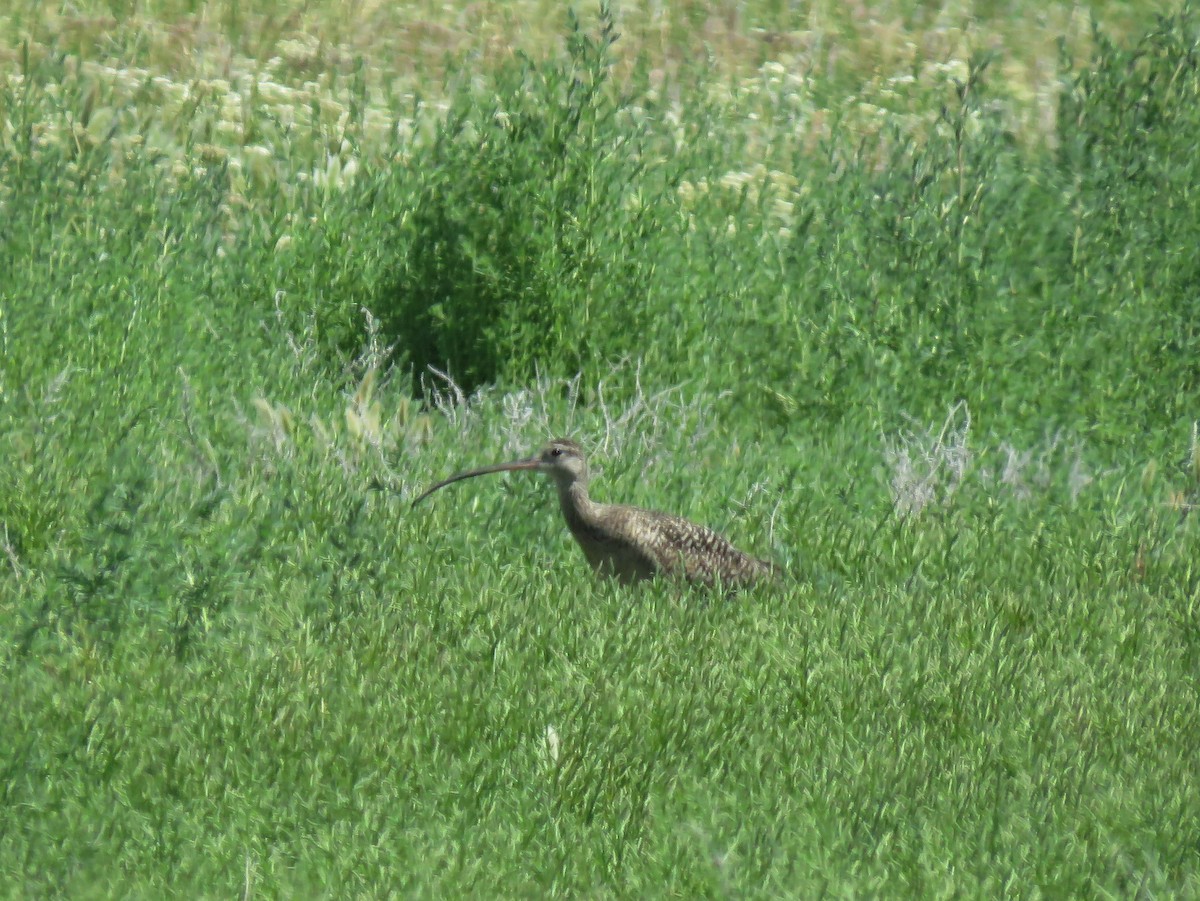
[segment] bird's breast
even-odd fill
[[[563,504],[563,511],[569,529],[594,571],[627,583],[653,578],[659,571],[659,567],[643,545],[630,531],[622,516],[623,508],[592,505],[584,511],[575,505]]]

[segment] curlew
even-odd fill
[[[627,584],[661,575],[707,586],[719,583],[726,588],[740,588],[781,575],[778,566],[743,553],[718,533],[679,517],[631,506],[596,503],[588,496],[588,468],[585,452],[576,442],[566,439],[555,439],[530,458],[463,471],[433,485],[413,501],[413,506],[437,490],[460,480],[502,471],[533,470],[550,475],[556,484],[562,512],[572,534],[594,571]]]

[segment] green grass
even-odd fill
[[[857,22],[800,20],[779,4],[745,4],[722,18],[685,3],[666,21],[631,7],[615,28],[590,10],[574,25],[546,16],[527,57],[496,51],[533,3],[490,21],[491,52],[444,31],[439,66],[377,62],[413,36],[373,7],[348,18],[315,3],[293,22],[272,7],[146,5],[105,39],[104,8],[5,9],[12,72],[0,87],[0,776],[0,885],[9,897],[61,896],[1186,897],[1200,893],[1198,765],[1200,411],[1197,21],[1189,10],[1155,21],[1142,6],[1101,8],[1096,34],[1053,11],[1040,23],[959,22],[903,5]],[[787,566],[787,585],[722,601],[664,583],[628,589],[595,580],[565,531],[548,485],[515,475],[453,486],[412,511],[415,494],[453,469],[510,458],[559,433],[592,449],[596,496],[680,512]],[[847,50],[835,60],[809,52],[834,33]],[[715,49],[701,64],[691,26]]]

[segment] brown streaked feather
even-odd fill
[[[567,439],[556,439],[531,458],[464,471],[435,484],[414,501],[414,505],[441,487],[463,479],[499,471],[536,469],[554,477],[567,526],[595,572],[628,583],[664,576],[706,586],[721,585],[732,590],[765,581],[777,581],[782,572],[775,564],[745,554],[716,532],[676,516],[631,506],[599,504],[591,500],[587,493],[588,475],[586,457],[580,445]]]
[[[741,551],[721,535],[705,527],[676,516],[635,507],[612,505],[596,505],[595,517],[606,524],[605,531],[617,539],[609,542],[610,554],[629,559],[619,570],[637,570],[642,579],[660,575],[711,586],[719,581],[727,587],[738,587],[776,576],[774,566]]]

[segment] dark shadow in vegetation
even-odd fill
[[[1200,281],[1200,209],[1190,185],[1200,182],[1200,91],[1194,18],[1188,9],[1160,23],[1131,50],[1119,50],[1097,33],[1094,60],[1079,74],[1063,67],[1064,93],[1055,150],[1023,150],[1006,130],[1004,106],[989,90],[990,56],[977,58],[920,142],[899,127],[870,139],[837,128],[822,157],[796,147],[789,174],[797,188],[790,230],[782,233],[761,200],[768,174],[752,176],[740,196],[717,181],[743,164],[735,122],[710,118],[700,92],[679,91],[678,107],[649,109],[633,81],[627,100],[614,88],[609,51],[617,36],[606,12],[593,39],[571,18],[566,57],[546,64],[525,59],[484,88],[463,87],[430,148],[418,151],[398,181],[390,257],[369,304],[416,373],[434,365],[468,389],[499,380],[526,381],[535,373],[590,376],[620,359],[638,358],[646,378],[678,384],[697,375],[762,422],[841,421],[851,412],[900,425],[903,412],[928,420],[962,399],[994,429],[1063,427],[1092,431],[1099,440],[1119,439],[1131,419],[1149,429],[1165,408],[1172,420],[1192,415],[1200,373],[1194,284]],[[684,109],[678,131],[664,123]]]
[[[639,335],[646,313],[642,299],[653,263],[645,259],[646,244],[660,227],[666,206],[656,200],[670,185],[670,174],[647,172],[650,134],[616,95],[610,76],[610,48],[618,38],[610,9],[602,7],[598,37],[588,36],[570,14],[566,59],[544,63],[526,59],[497,75],[494,87],[482,92],[469,84],[460,89],[432,147],[411,161],[418,183],[396,237],[402,255],[374,310],[420,372],[430,365],[449,372],[468,390],[506,375],[527,379],[536,370],[574,374],[612,349],[604,335]]]

